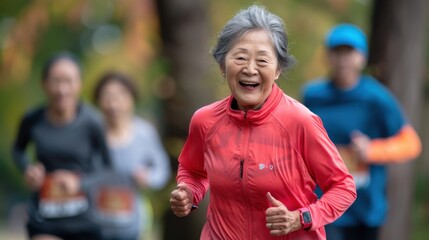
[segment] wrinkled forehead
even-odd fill
[[[239,35],[232,40],[231,43],[230,47],[228,51],[234,50],[238,48],[245,50],[246,49],[242,46],[251,45],[258,48],[257,49],[257,50],[263,52],[273,52],[275,55],[275,49],[272,36],[266,30],[262,29],[254,29],[245,31],[240,35]]]

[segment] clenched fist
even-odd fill
[[[46,172],[44,167],[41,163],[37,163],[28,167],[25,171],[25,181],[29,187],[33,190],[39,190],[43,184],[45,177]]]
[[[186,183],[179,183],[176,189],[172,191],[170,198],[170,202],[171,208],[175,215],[179,217],[183,217],[188,215],[190,212],[192,208],[193,202],[193,194],[192,192]]]

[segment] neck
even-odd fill
[[[335,85],[339,88],[345,90],[353,88],[358,83],[360,75],[358,74],[353,74],[355,75],[341,76],[333,76],[332,78]]]
[[[60,125],[66,124],[74,120],[77,112],[76,107],[71,108],[67,109],[61,109],[61,110],[53,108],[54,107],[48,107],[47,112],[47,117],[52,123]]]
[[[116,119],[113,121],[106,121],[107,125],[107,135],[109,143],[112,146],[116,146],[121,144],[122,143],[127,141],[131,135],[132,117],[122,117],[118,119]]]

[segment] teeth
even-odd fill
[[[249,84],[249,85],[253,84],[257,84],[259,83],[249,82],[242,81],[241,83],[245,84]]]

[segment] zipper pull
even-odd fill
[[[244,178],[243,177],[243,170],[244,160],[243,158],[240,162],[240,179]]]

